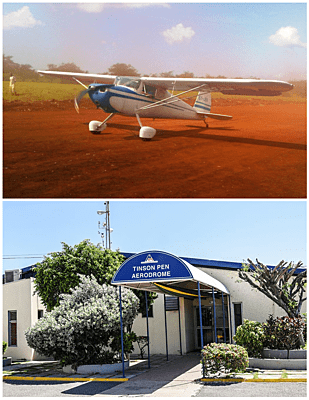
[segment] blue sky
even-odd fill
[[[229,77],[253,77],[288,80],[306,78],[306,3],[139,3],[7,3],[3,4],[4,23],[3,38],[4,55],[13,56],[13,61],[23,64],[29,64],[36,69],[46,69],[48,64],[75,63],[84,70],[95,73],[105,72],[115,63],[131,64],[142,74],[158,73],[172,71],[177,75],[186,71],[194,72],[195,76],[222,75]]]
[[[111,200],[110,205],[112,235],[112,249],[127,252],[138,252],[150,250],[160,250],[169,252],[178,256],[241,262],[247,258],[258,259],[266,264],[275,265],[281,260],[298,262],[300,259],[306,266],[306,201],[149,201]],[[106,221],[97,215],[97,210],[105,210],[104,201],[17,201],[3,200],[3,270],[22,268],[39,261],[43,258],[25,258],[35,255],[41,256],[54,251],[62,251],[62,241],[72,246],[88,238],[95,244],[102,242],[98,230],[98,221]]]

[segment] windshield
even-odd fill
[[[141,80],[131,77],[117,77],[115,81],[115,85],[118,86],[120,85],[132,88],[137,90],[139,88]]]

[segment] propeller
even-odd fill
[[[93,89],[88,88],[88,89],[82,91],[75,97],[74,102],[74,106],[77,113],[79,113],[79,104],[82,98]]]
[[[88,93],[92,91],[100,89],[102,91],[103,89],[104,88],[96,85],[89,85],[89,87],[85,90],[81,91],[75,98],[74,101],[74,105],[75,109],[79,114],[79,104],[83,97]],[[105,87],[104,90],[105,92]]]

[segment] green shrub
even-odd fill
[[[3,342],[3,355],[4,355],[7,349],[8,345],[8,343],[4,341]]]
[[[60,304],[41,318],[33,328],[29,328],[25,333],[28,345],[42,355],[51,356],[60,361],[62,365],[102,364],[117,361],[121,358],[119,352],[119,346],[114,346],[111,350],[111,344],[114,338],[120,336],[120,320],[118,288],[106,285],[99,285],[94,277],[90,278],[80,275],[81,283],[69,294],[63,295]],[[131,290],[122,289],[123,327],[130,327],[138,313],[139,301]],[[130,346],[127,342],[126,349],[130,351]]]
[[[128,358],[128,354],[132,353],[134,349],[133,343],[137,341],[137,335],[133,332],[124,332],[123,336],[124,352]],[[120,353],[122,349],[121,344],[121,333],[117,334],[112,340],[110,344],[111,349],[115,352],[116,352]]]
[[[236,344],[242,346],[247,350],[249,357],[260,357],[264,346],[263,345],[265,336],[263,326],[260,322],[254,321],[250,321],[245,319],[243,324],[237,328],[236,333],[233,338]]]
[[[297,317],[291,318],[287,316],[274,318],[273,315],[270,315],[267,321],[263,325],[264,332],[265,336],[264,341],[264,347],[271,349],[289,350],[296,349],[300,349],[300,337],[304,331],[305,323],[301,317]]]
[[[249,365],[248,354],[246,350],[241,346],[230,344],[221,343],[219,344],[215,343],[211,343],[203,348],[201,352],[202,354],[202,361],[204,373],[207,377],[213,374],[221,373],[225,373],[225,374],[237,372],[244,372]]]

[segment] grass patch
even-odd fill
[[[16,100],[24,102],[33,102],[38,101],[57,100],[55,101],[71,100],[75,98],[76,96],[82,89],[81,85],[77,84],[67,84],[51,83],[29,82],[17,82],[15,87],[17,95],[15,96],[10,93],[9,86],[9,82],[3,82],[3,101],[14,101]]]
[[[288,374],[286,370],[282,370],[281,377],[283,379],[287,379],[288,378]]]

